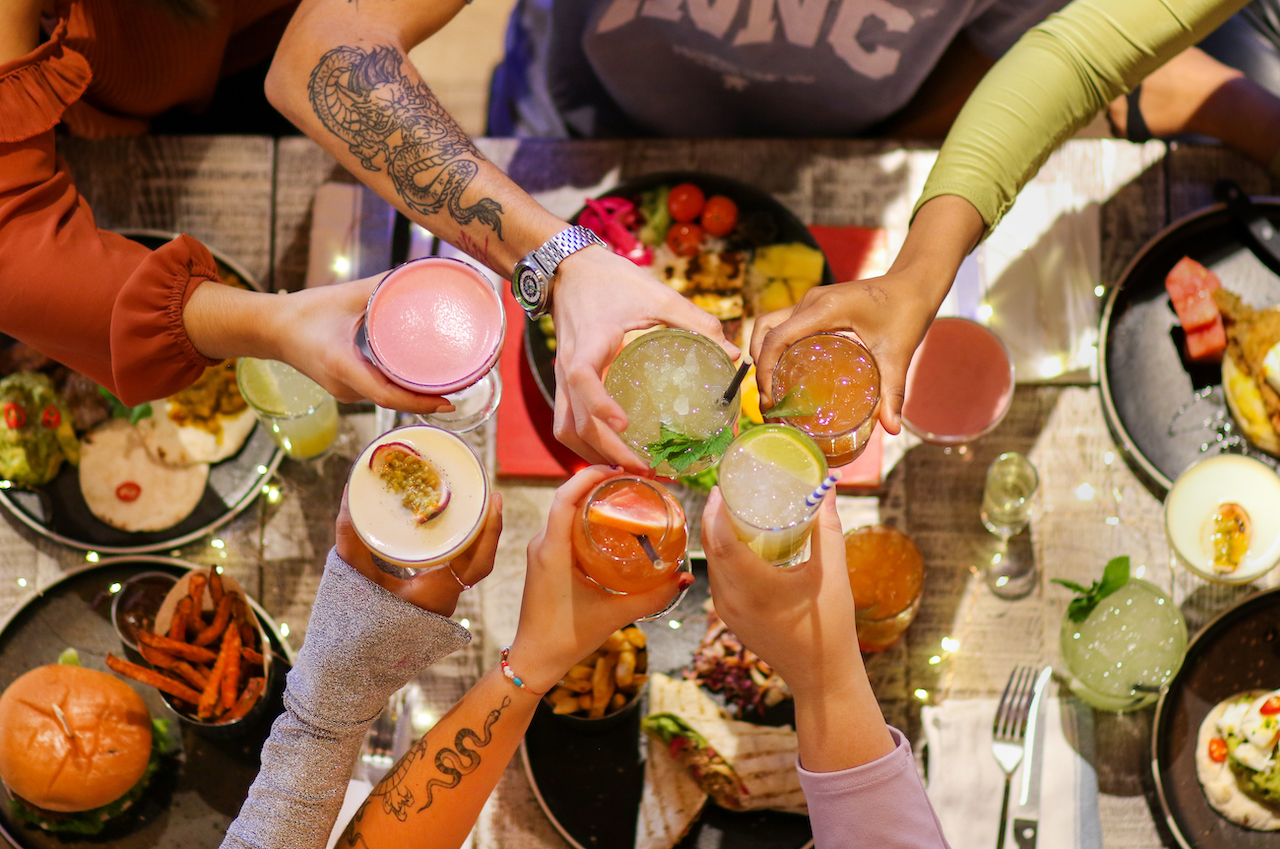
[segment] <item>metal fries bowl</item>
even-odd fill
[[[243,597],[247,616],[243,619],[257,635],[257,649],[262,656],[263,675],[263,686],[252,705],[231,719],[215,717],[210,719],[203,719],[186,707],[187,703],[162,690],[158,694],[181,722],[192,727],[199,735],[212,739],[232,739],[252,732],[267,715],[271,696],[276,690],[281,669],[274,659],[272,645],[248,595],[235,580],[224,574],[219,574],[224,593],[238,593]],[[150,622],[149,633],[163,637],[168,634],[179,602],[189,595],[193,579],[205,581],[210,573],[204,569],[193,569],[179,579],[164,573],[145,573],[169,579],[172,585],[162,600],[152,591],[141,601],[131,585],[123,585],[113,601],[113,622],[132,659],[158,673],[165,671],[148,656],[147,646],[140,646],[136,630]],[[214,611],[208,589],[202,589],[203,611]],[[216,640],[201,648],[217,652],[220,640]],[[144,606],[146,600],[154,600],[155,608],[147,611]],[[229,619],[224,627],[235,627],[235,619]],[[237,691],[243,695],[247,685]]]
[[[614,633],[596,652],[572,669],[558,685],[541,700],[538,710],[546,713],[555,721],[584,734],[600,734],[629,721],[638,710],[648,670],[647,639],[637,625],[632,624]],[[611,710],[606,708],[600,716],[593,716],[588,707],[582,707],[572,714],[556,708],[560,700],[575,698],[575,692],[583,699],[595,698],[598,693],[606,700],[613,698],[615,693],[625,696],[625,702]],[[600,675],[585,671],[599,665]],[[619,662],[624,654],[631,655],[625,664]],[[634,638],[639,645],[632,644],[629,638]]]

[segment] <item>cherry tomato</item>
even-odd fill
[[[1258,711],[1264,715],[1272,715],[1280,713],[1280,696],[1270,696],[1263,704]]]
[[[697,255],[703,240],[703,230],[699,225],[691,223],[676,223],[669,228],[666,239],[666,244],[675,255],[683,257],[691,257]]]
[[[1226,760],[1228,753],[1228,746],[1224,739],[1215,737],[1210,740],[1208,748],[1208,753],[1211,760],[1216,763],[1221,763]]]
[[[54,406],[50,405],[43,410],[41,422],[44,427],[50,429],[55,429],[60,426],[61,420],[60,411]]]
[[[738,216],[737,205],[727,197],[716,195],[707,200],[701,216],[701,222],[705,232],[713,236],[722,237],[728,236],[736,227]]]
[[[116,490],[116,495],[119,500],[126,502],[131,502],[136,500],[141,494],[141,486],[135,482],[128,481],[119,485]]]
[[[2,409],[5,423],[9,427],[15,429],[23,427],[26,422],[26,414],[22,407],[15,403],[11,402],[4,405]]]
[[[702,213],[705,203],[705,196],[701,189],[690,182],[672,187],[668,197],[668,209],[674,220],[678,222],[692,222]]]

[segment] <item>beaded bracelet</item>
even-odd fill
[[[516,686],[529,692],[537,696],[543,696],[547,694],[543,693],[539,693],[526,686],[521,678],[517,676],[507,660],[512,646],[506,646],[501,650],[500,659],[500,665],[504,676]]]

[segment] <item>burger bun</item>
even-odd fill
[[[125,795],[144,775],[151,755],[152,741],[151,717],[141,697],[128,685],[109,674],[68,664],[57,664],[35,668],[15,680],[0,696],[0,779],[18,796],[33,805],[54,812],[80,812],[104,806]]]

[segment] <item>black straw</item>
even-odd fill
[[[647,557],[656,565],[660,562],[660,558],[646,534],[635,534],[636,539],[644,551]]]
[[[750,363],[744,360],[738,369],[733,379],[729,385],[724,395],[718,403],[720,407],[727,407],[731,403],[732,399],[739,389],[750,367]]]

